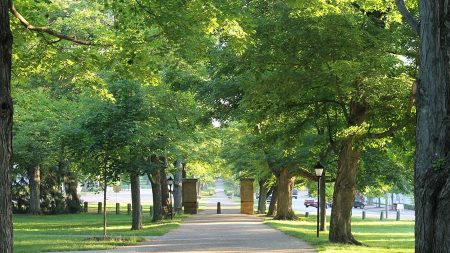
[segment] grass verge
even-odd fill
[[[97,240],[94,238],[103,236],[102,217],[100,214],[87,214],[72,214],[40,216],[22,215],[14,215],[14,252],[37,252],[87,250],[106,249],[110,249],[122,246],[136,244],[144,240],[144,236],[160,236],[178,227],[181,221],[187,215],[179,215],[172,220],[167,220],[155,223],[151,223],[151,218],[148,214],[144,214],[143,219],[143,230],[135,231],[130,230],[131,226],[131,215],[122,214],[118,215],[114,214],[107,215],[107,234],[111,240]]]
[[[395,221],[389,220],[381,221],[377,219],[365,219],[367,220],[355,219],[352,220],[352,232],[355,238],[368,246],[360,246],[336,244],[328,242],[328,232],[321,232],[319,238],[316,237],[316,216],[311,216],[307,218],[302,217],[299,221],[280,221],[269,219],[266,220],[266,224],[287,234],[300,238],[314,246],[319,252],[337,252],[341,253],[346,252],[384,253],[403,253],[414,252],[414,221]]]

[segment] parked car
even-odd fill
[[[364,209],[365,208],[365,204],[362,202],[358,201],[354,201],[354,203],[353,207],[355,208],[359,208]]]
[[[318,204],[317,200],[311,199],[306,199],[304,202],[305,207],[309,207],[310,206],[318,208]],[[328,207],[332,207],[332,203],[331,202],[327,202],[325,207],[328,208]]]

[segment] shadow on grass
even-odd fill
[[[381,221],[374,219],[362,220],[356,220],[352,221],[352,232],[356,239],[368,246],[359,246],[340,244],[336,244],[328,242],[328,232],[324,231],[320,232],[320,237],[316,238],[316,219],[314,215],[307,218],[302,218],[297,221],[278,221],[270,219],[266,219],[266,224],[272,227],[280,230],[287,234],[300,238],[314,246],[318,251],[335,252],[367,252],[380,253],[384,252],[395,253],[414,252],[414,221]]]
[[[182,219],[187,217],[187,215],[177,215],[174,220],[166,220],[155,223],[151,222],[151,218],[147,213],[143,217],[143,229],[138,231],[131,230],[131,216],[124,214],[117,215],[115,214],[108,215],[107,220],[107,235],[115,238],[112,240],[104,241],[86,240],[88,237],[103,236],[103,218],[100,214],[71,214],[40,216],[22,215],[14,215],[14,252],[33,252],[54,251],[104,249],[109,249],[121,246],[139,243],[144,240],[143,236],[160,236],[178,227]],[[119,241],[116,237],[122,237]]]

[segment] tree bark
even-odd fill
[[[66,195],[66,198],[65,198],[67,210],[71,213],[75,213],[80,211],[81,209],[81,201],[79,198],[77,191],[78,181],[76,175],[72,171],[68,170],[65,170],[68,168],[61,162],[60,161],[60,166],[64,166],[65,175],[64,176],[64,191]]]
[[[160,168],[160,177],[161,191],[161,195],[162,213],[164,217],[167,217],[168,215],[170,203],[169,199],[170,195],[169,194],[169,190],[167,182],[167,175],[165,170],[165,166],[164,166]]]
[[[292,208],[292,190],[294,183],[295,177],[290,176],[288,168],[283,168],[280,170],[280,174],[277,180],[278,194],[277,209],[277,213],[274,219],[279,220],[292,220],[296,218],[296,217]]]
[[[334,188],[333,203],[330,225],[329,240],[332,242],[340,243],[361,244],[354,239],[351,230],[351,218],[354,199],[356,192],[356,179],[358,167],[359,167],[360,153],[357,149],[353,147],[354,138],[351,137],[344,141],[339,155],[338,172]]]
[[[32,166],[28,167],[28,172],[27,170],[29,182],[30,199],[29,214],[36,215],[37,215],[41,214],[40,199],[40,181],[41,183],[40,174],[40,169],[39,165],[35,166]]]
[[[450,192],[450,123],[449,119],[450,115],[449,97],[450,89],[450,33],[448,20],[450,20],[450,6],[448,0],[439,0],[433,1],[419,0],[420,20],[420,80],[417,87],[417,117],[416,140],[415,169],[415,215],[416,219],[415,234],[415,252],[450,252]]]
[[[261,214],[265,214],[266,208],[267,191],[268,191],[266,184],[267,180],[266,178],[259,180],[259,192],[258,209],[258,213]]]
[[[174,174],[174,187],[173,191],[174,205],[174,209],[176,213],[180,213],[182,209],[182,165],[180,161],[178,160],[175,165],[177,169],[175,173]]]
[[[8,253],[12,252],[13,245],[12,234],[13,236],[11,186],[12,132],[13,106],[11,95],[11,89],[10,85],[11,75],[12,35],[10,28],[9,13],[9,0],[0,0],[0,218],[0,236],[1,240],[0,247],[0,252],[4,253]]]
[[[273,188],[271,202],[270,202],[267,214],[267,216],[274,216],[276,213],[278,198],[278,187],[276,184]]]
[[[162,202],[161,193],[160,174],[160,170],[158,169],[154,169],[148,176],[151,183],[153,200],[153,217],[152,221],[158,221],[162,220]]]
[[[138,174],[136,173],[131,173],[130,178],[131,189],[132,207],[132,230],[140,230],[142,227],[142,214],[141,209],[140,188],[140,179]]]
[[[320,184],[320,231],[325,231],[327,230],[326,223],[326,205],[327,207],[326,198],[326,169],[324,168],[321,179]]]
[[[107,181],[106,168],[103,173],[104,180],[103,185],[103,193],[104,191],[103,200],[103,237],[106,238],[107,236],[107,216],[106,211],[107,207],[106,203],[107,199]]]

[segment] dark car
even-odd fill
[[[359,201],[355,201],[353,207],[355,208],[359,208],[364,209],[365,208],[365,204],[364,203]]]
[[[308,200],[308,199],[304,201],[305,208],[306,207],[310,207],[308,206],[316,207],[317,209],[318,203],[316,200],[310,199]],[[331,202],[327,202],[325,207],[328,208],[328,207],[332,207],[332,203]]]

